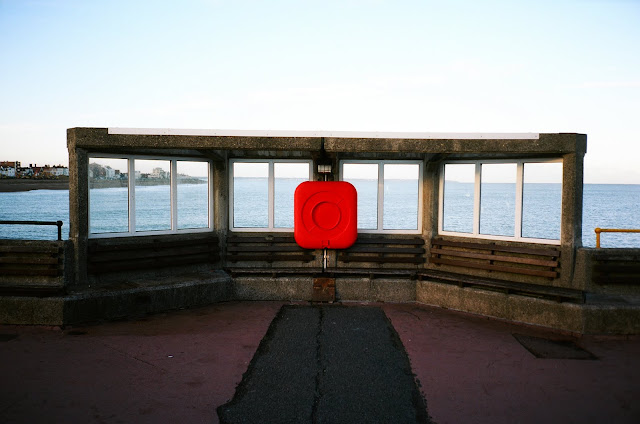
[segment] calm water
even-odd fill
[[[585,246],[595,247],[594,228],[640,228],[640,185],[597,185],[587,184],[584,189],[583,242]],[[0,220],[24,220],[63,221],[63,237],[68,238],[68,190],[37,190],[17,193],[0,193]],[[527,184],[525,188],[523,210],[523,234],[529,237],[547,237],[559,234],[559,220],[558,211],[559,187],[551,184]],[[508,184],[488,184],[483,189],[481,216],[488,217],[484,222],[481,218],[481,232],[488,234],[508,234],[513,232],[513,187]],[[407,182],[397,181],[391,184],[387,181],[384,205],[384,228],[415,228],[417,220],[417,200],[408,195],[416,190]],[[101,228],[92,225],[92,229],[126,229],[126,191],[118,187],[92,191],[100,196],[91,198],[95,205],[104,205],[106,208],[93,208],[91,215],[92,224],[97,221],[107,226]],[[144,229],[160,229],[169,226],[167,207],[158,207],[156,203],[166,204],[167,186],[137,187],[137,220]],[[178,228],[195,228],[206,225],[206,184],[182,185],[178,203]],[[236,185],[235,208],[251,213],[235,216],[237,226],[255,226],[263,223],[266,200],[263,190],[259,190],[247,180],[245,184]],[[467,231],[472,222],[467,214],[458,211],[468,211],[473,202],[472,194],[466,184],[458,183],[449,201],[445,198],[445,228]],[[374,186],[362,181],[355,184],[359,194],[359,228],[375,228],[377,204]],[[281,181],[276,190],[276,226],[282,227],[293,226],[292,193],[299,181]],[[29,239],[56,239],[57,227],[0,225],[0,238]],[[602,234],[602,247],[640,247],[640,234]]]

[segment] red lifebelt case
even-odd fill
[[[294,236],[297,244],[304,248],[313,249],[325,248],[338,249],[349,248],[357,239],[357,193],[355,188],[352,184],[342,181],[333,182],[315,181],[302,182],[296,189],[294,196]]]

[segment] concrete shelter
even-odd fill
[[[583,158],[587,150],[586,134],[392,133],[194,130],[103,128],[73,128],[68,130],[70,185],[70,239],[65,255],[64,289],[51,320],[65,323],[106,319],[230,300],[266,300],[416,302],[575,333],[611,333],[634,334],[640,332],[639,286],[627,283],[638,278],[639,249],[582,249]],[[378,169],[378,214],[371,212],[372,225],[361,230],[352,250],[302,251],[292,243],[292,229],[278,225],[273,206],[274,167],[282,163],[308,165],[308,180],[340,180],[352,170]],[[90,161],[95,158],[117,159],[127,163],[127,172],[121,170],[123,190],[128,190],[128,210],[122,210],[122,229],[113,233],[92,231],[90,223],[91,198]],[[136,161],[164,161],[175,176],[170,181],[171,203],[166,205],[167,224],[160,231],[144,229],[135,217]],[[532,164],[548,164],[559,173],[555,182],[562,185],[557,211],[538,213],[558,222],[557,236],[528,235],[530,216],[523,218],[523,198],[527,199],[526,183]],[[187,162],[208,164],[207,220],[194,229],[182,228],[176,217],[178,167]],[[237,224],[240,205],[234,201],[234,177],[239,165],[268,170],[269,220],[258,228]],[[504,180],[515,187],[515,205],[504,214],[515,217],[512,230],[483,231],[484,217],[501,218],[502,212],[481,212],[484,171],[510,169]],[[405,167],[420,174],[412,180],[410,198],[412,219],[410,224],[389,224],[384,200],[385,174]],[[466,230],[444,219],[456,195],[443,174],[460,169],[472,175],[475,191],[468,203]],[[611,272],[631,267],[631,272],[613,278]]]

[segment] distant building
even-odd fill
[[[5,177],[11,178],[15,178],[16,176],[16,168],[20,166],[20,162],[16,161],[12,162],[8,161],[1,161],[0,164],[0,176]]]
[[[167,173],[160,167],[155,167],[157,168],[153,168],[153,170],[151,174],[149,174],[149,178],[160,179],[168,178]]]
[[[105,177],[108,179],[114,179],[117,171],[110,167],[111,166],[106,166],[105,169]]]
[[[48,171],[49,175],[57,177],[62,176],[69,176],[69,172],[68,167],[65,167],[61,165],[55,165],[57,166],[50,167]]]
[[[31,166],[27,167],[17,167],[16,170],[16,177],[21,178],[25,178],[32,177],[34,176],[34,172]]]

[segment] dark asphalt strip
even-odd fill
[[[429,423],[426,406],[413,375],[407,355],[397,334],[383,311],[376,307],[329,305],[325,306],[284,306],[271,324],[231,401],[217,409],[221,423]]]

